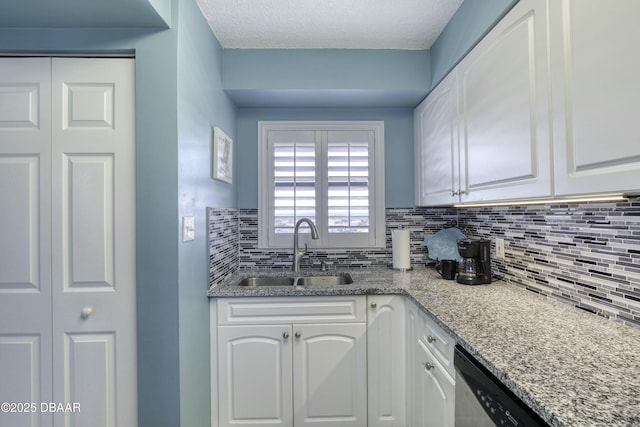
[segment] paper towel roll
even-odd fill
[[[409,230],[400,229],[402,230],[392,230],[392,243],[393,269],[411,269],[410,252],[410,234]]]

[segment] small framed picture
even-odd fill
[[[212,170],[212,178],[223,181],[228,183],[232,183],[233,173],[233,140],[220,129],[215,126],[213,134]]]

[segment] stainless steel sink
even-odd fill
[[[306,276],[298,277],[278,276],[246,277],[238,283],[238,286],[256,287],[269,286],[331,286],[352,284],[354,279],[348,274],[340,274],[338,275],[328,275]]]
[[[270,277],[247,277],[237,284],[240,286],[258,287],[259,286],[291,286],[295,283],[295,278],[291,277],[274,277],[268,276]]]
[[[326,275],[310,276],[299,277],[297,283],[298,286],[326,286],[345,285],[352,284],[353,280],[350,275],[346,274],[340,275],[334,275],[330,276]]]

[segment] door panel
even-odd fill
[[[43,351],[41,337],[37,335],[23,335],[19,336],[5,335],[0,335],[0,378],[2,378],[2,385],[0,385],[0,402],[14,403],[20,405],[27,403],[37,405],[25,411],[17,407],[10,407],[8,412],[3,411],[0,415],[0,426],[26,426],[33,427],[46,425],[46,420],[50,418],[50,414],[40,414],[40,404],[43,400],[41,394],[41,383],[43,379],[41,373],[41,362],[40,355]],[[51,382],[44,379],[46,385]]]
[[[457,96],[457,71],[451,72],[429,95],[417,109],[414,117],[416,129],[416,166],[417,186],[416,204],[420,206],[428,206],[450,204],[459,201],[459,150]]]
[[[218,328],[218,375],[220,426],[240,425],[263,426],[292,426],[292,405],[291,374],[292,356],[290,340],[291,325],[275,325],[265,326],[251,325],[249,326],[226,326]]]
[[[294,422],[295,426],[312,425],[319,427],[335,425],[346,426],[366,426],[366,385],[366,324],[329,324],[325,325],[294,325],[295,338],[293,363],[294,393]]]
[[[444,370],[439,364],[429,350],[419,341],[415,348],[416,354],[416,361],[420,367],[415,383],[415,394],[420,400],[415,408],[415,414],[414,425],[425,427],[454,427],[455,403],[455,382]]]
[[[64,253],[63,280],[65,291],[97,290],[110,291],[115,290],[114,233],[115,196],[113,187],[114,177],[114,166],[113,155],[63,155],[63,218],[62,225],[66,228],[62,233]]]
[[[64,338],[65,344],[64,362],[65,370],[64,399],[59,401],[71,404],[71,410],[62,414],[55,415],[58,424],[64,418],[63,426],[79,426],[90,425],[94,427],[116,427],[118,418],[116,408],[117,397],[116,386],[115,342],[116,338],[113,332],[106,333],[66,334]],[[78,411],[74,411],[73,403],[77,405]]]
[[[94,370],[92,379],[96,394],[78,394],[83,411],[66,415],[63,425],[85,425],[81,420],[92,420],[92,425],[136,425],[137,419],[135,280],[135,139],[134,116],[134,62],[130,59],[103,59],[53,58],[52,63],[52,214],[54,401],[68,402],[71,384],[78,384],[74,372],[90,375],[90,366],[98,366],[94,358],[107,365]],[[73,359],[69,355],[69,344],[75,349]],[[89,403],[85,410],[85,398]]]
[[[636,54],[627,48],[640,42],[640,29],[637,24],[637,17],[640,13],[640,3],[635,0],[618,0],[605,6],[597,0],[563,1],[551,1],[551,49],[553,92],[555,176],[556,194],[560,195],[631,190],[640,190],[640,145],[637,140],[636,122],[640,112],[640,87],[637,83],[640,67]],[[597,23],[598,31],[593,30]]]
[[[50,62],[45,58],[5,58],[0,61],[0,237],[0,337],[0,402],[31,402],[52,401],[51,341],[51,211],[50,168],[51,158],[50,135]],[[0,414],[0,427],[51,425],[51,415],[38,412],[34,414]]]
[[[551,145],[549,127],[549,94],[546,4],[532,0],[522,0],[497,25],[460,64],[460,106],[462,115],[461,132],[461,163],[464,175],[462,202],[500,199],[541,197],[551,195]]]
[[[368,427],[391,427],[401,425],[406,425],[405,417],[406,407],[406,396],[405,392],[407,375],[405,370],[406,340],[404,335],[405,327],[405,320],[404,301],[402,296],[381,295],[366,297],[369,304],[367,324],[368,400]]]
[[[5,58],[0,62],[0,234],[0,335],[3,344],[2,369],[12,373],[17,383],[0,382],[0,395],[12,403],[28,390],[34,402],[80,403],[82,411],[53,416],[45,410],[29,421],[34,425],[75,425],[133,425],[137,424],[135,281],[135,171],[134,72],[133,59]],[[0,416],[0,427],[17,425]]]

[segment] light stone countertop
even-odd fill
[[[208,297],[344,295],[402,294],[414,301],[510,389],[553,427],[640,427],[640,331],[499,281],[485,286],[466,286],[442,279],[433,269],[419,268],[413,271],[401,272],[385,269],[348,269],[355,284],[326,287],[245,287],[236,285],[242,278],[252,276],[292,275],[288,270],[245,270],[237,272],[223,283],[209,289]],[[335,274],[335,270],[323,273],[314,270],[313,274]]]

